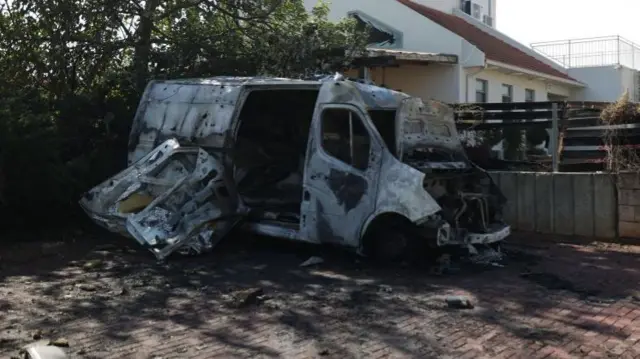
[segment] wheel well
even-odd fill
[[[367,253],[376,234],[379,234],[384,229],[394,225],[405,225],[409,228],[414,225],[409,219],[399,213],[391,212],[386,212],[378,215],[369,223],[361,237],[361,250],[363,253]]]

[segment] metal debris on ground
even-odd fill
[[[446,303],[449,308],[458,309],[473,309],[474,307],[473,303],[471,301],[468,297],[464,296],[449,296],[444,299]]]
[[[254,304],[256,304],[266,299],[263,288],[248,288],[250,289],[239,290],[234,292],[227,296],[228,302],[231,306],[238,308],[245,307]]]
[[[498,263],[504,259],[504,256],[500,250],[497,250],[490,247],[487,247],[482,249],[469,257],[469,259],[472,263],[482,265],[489,265],[498,267],[502,267],[503,265]]]
[[[101,267],[103,263],[102,260],[98,259],[91,259],[93,260],[89,260],[83,264],[83,268],[86,269],[95,269]]]
[[[312,256],[304,262],[300,264],[300,267],[306,267],[320,264],[324,263],[324,261],[321,257],[313,256]]]
[[[61,338],[53,341],[47,340],[42,340],[23,346],[19,353],[23,359],[65,359],[69,357],[61,347],[69,347],[69,342],[65,339]]]
[[[67,339],[65,338],[58,338],[49,342],[49,345],[60,347],[69,347],[69,343]]]
[[[451,254],[446,253],[439,256],[436,260],[433,266],[432,265],[429,269],[430,274],[435,275],[456,274],[459,270],[459,268],[455,266],[451,258]]]

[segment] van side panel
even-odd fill
[[[149,84],[143,96],[134,119],[129,141],[129,164],[134,163],[167,139],[174,138],[183,143],[206,148],[222,148],[231,124],[236,106],[242,87],[218,84],[214,82],[184,82],[153,82]]]

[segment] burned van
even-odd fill
[[[506,201],[487,173],[468,160],[458,138],[451,108],[439,102],[426,102],[399,92],[335,76],[312,81],[271,78],[218,78],[188,80],[154,81],[147,86],[134,119],[129,142],[129,167],[86,193],[79,203],[91,218],[108,229],[133,238],[163,259],[175,251],[199,253],[210,249],[235,228],[265,235],[318,244],[329,243],[347,247],[364,255],[392,258],[402,256],[415,242],[437,247],[452,245],[463,246],[473,250],[474,246],[500,242],[510,234],[510,227],[503,222],[501,211]]]

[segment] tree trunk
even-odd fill
[[[153,28],[154,15],[159,3],[159,0],[147,0],[145,3],[145,7],[143,12],[140,16],[140,20],[138,28],[136,32],[136,41],[133,65],[134,63],[134,76],[136,88],[139,92],[144,91],[149,75],[149,65],[152,43],[151,39]]]

